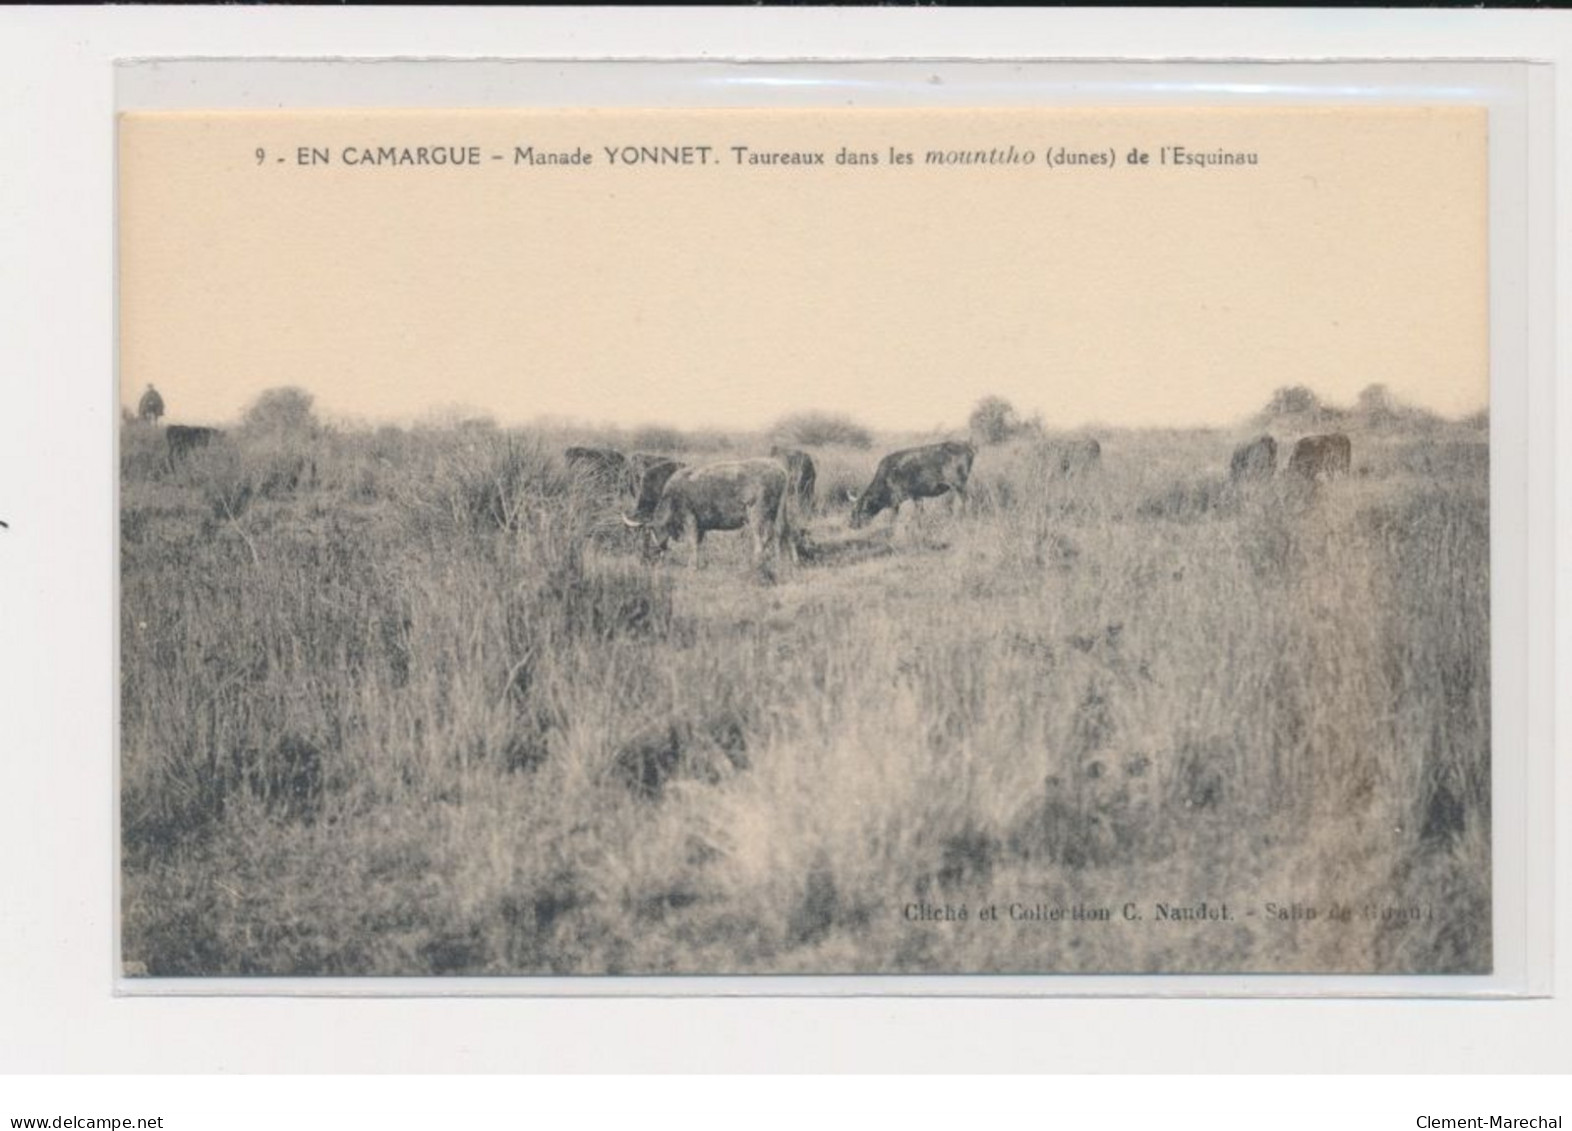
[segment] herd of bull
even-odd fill
[[[625,525],[643,532],[646,558],[654,561],[676,540],[688,539],[697,569],[704,535],[712,531],[744,531],[750,537],[756,563],[783,550],[796,562],[802,543],[802,531],[793,525],[793,512],[807,516],[815,511],[817,470],[809,453],[775,445],[768,456],[691,466],[663,454],[635,453],[628,457],[611,448],[571,447],[565,453],[569,468],[625,493],[635,501],[632,512],[621,515]],[[963,506],[976,451],[969,442],[947,441],[893,452],[882,457],[868,486],[860,493],[846,492],[853,507],[848,524],[856,530],[887,509],[896,521],[902,504],[949,494]],[[1351,441],[1342,433],[1302,437],[1291,450],[1287,473],[1311,481],[1346,474],[1351,470]],[[1277,441],[1263,434],[1237,447],[1230,460],[1230,479],[1236,483],[1272,478],[1277,470]],[[1051,448],[1058,472],[1066,476],[1085,473],[1099,466],[1102,449],[1095,438],[1063,442]]]
[[[693,547],[693,565],[698,567],[703,537],[710,531],[745,531],[751,539],[756,562],[783,551],[797,561],[802,544],[802,531],[794,526],[793,514],[808,515],[815,511],[817,470],[808,452],[775,446],[769,456],[692,466],[665,456],[639,453],[627,457],[614,449],[575,447],[565,453],[569,468],[624,491],[634,499],[632,514],[622,514],[623,523],[644,533],[646,558],[658,558],[672,541],[686,538]],[[950,493],[963,504],[976,450],[967,442],[945,442],[893,452],[882,458],[869,485],[860,493],[847,492],[853,507],[849,525],[858,529],[886,509],[895,517],[903,504]]]
[[[817,468],[808,452],[775,445],[768,456],[691,466],[665,455],[637,452],[627,456],[612,448],[570,447],[565,454],[569,468],[634,499],[632,514],[622,514],[623,523],[644,533],[646,557],[652,560],[664,553],[672,541],[686,538],[693,547],[693,565],[699,566],[701,541],[709,531],[745,531],[750,536],[756,561],[784,550],[795,562],[804,543],[792,515],[809,516],[816,510]],[[969,442],[947,441],[890,452],[882,458],[863,492],[846,494],[853,507],[848,524],[856,530],[887,509],[895,521],[903,504],[949,494],[963,506],[976,451]],[[1287,463],[1287,474],[1310,482],[1351,472],[1351,442],[1344,433],[1305,436],[1295,443]],[[1277,471],[1278,443],[1265,433],[1235,448],[1230,460],[1229,477],[1235,484],[1272,478]],[[1100,466],[1101,446],[1095,438],[1060,441],[1049,448],[1055,471],[1064,476],[1082,475]],[[215,428],[171,425],[166,429],[169,467],[224,435]]]
[[[1352,445],[1348,436],[1340,432],[1302,437],[1293,447],[1287,467],[1288,474],[1312,482],[1322,478],[1331,478],[1350,473],[1352,464]],[[1278,444],[1270,434],[1264,434],[1236,447],[1230,462],[1230,479],[1235,482],[1272,478],[1276,472]]]

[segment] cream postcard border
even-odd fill
[[[1495,972],[1478,976],[1313,975],[1228,975],[618,976],[455,978],[118,979],[117,992],[129,994],[310,995],[706,995],[1245,996],[1513,996],[1543,993],[1549,953],[1533,934],[1530,918],[1531,799],[1550,795],[1533,788],[1535,764],[1548,762],[1548,747],[1529,742],[1527,653],[1506,646],[1525,632],[1527,591],[1514,583],[1507,562],[1524,551],[1528,446],[1505,439],[1527,428],[1529,325],[1525,310],[1502,297],[1532,278],[1523,225],[1532,186],[1517,173],[1528,154],[1535,79],[1530,67],[1497,63],[1182,63],[926,60],[897,62],[591,61],[160,60],[124,62],[117,70],[121,111],[384,106],[407,91],[402,107],[620,106],[907,107],[1107,105],[1190,106],[1465,104],[1489,106],[1491,309],[1493,743]]]

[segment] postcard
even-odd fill
[[[120,960],[129,978],[698,975],[1485,974],[1492,970],[1487,115],[1468,106],[1141,108],[128,112],[119,119]]]

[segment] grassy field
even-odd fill
[[[170,470],[155,430],[127,424],[121,448],[122,940],[127,969],[152,975],[395,975],[528,973],[1478,971],[1491,967],[1487,433],[1477,424],[1352,429],[1355,475],[1309,490],[1279,480],[1242,493],[1224,483],[1236,432],[1102,432],[1102,470],[1065,480],[1035,438],[978,449],[972,503],[848,530],[844,488],[864,485],[881,453],[915,438],[881,435],[870,449],[814,447],[822,499],[801,564],[750,570],[741,535],[712,534],[696,573],[684,545],[651,567],[609,503],[567,476],[560,451],[592,437],[460,426],[229,436]],[[765,438],[669,435],[695,461],[764,451]]]

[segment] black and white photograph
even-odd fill
[[[1489,975],[1493,969],[1489,285],[1486,114],[1470,107],[907,110],[388,110],[123,113],[118,120],[118,961],[128,985],[140,979],[725,975]]]

